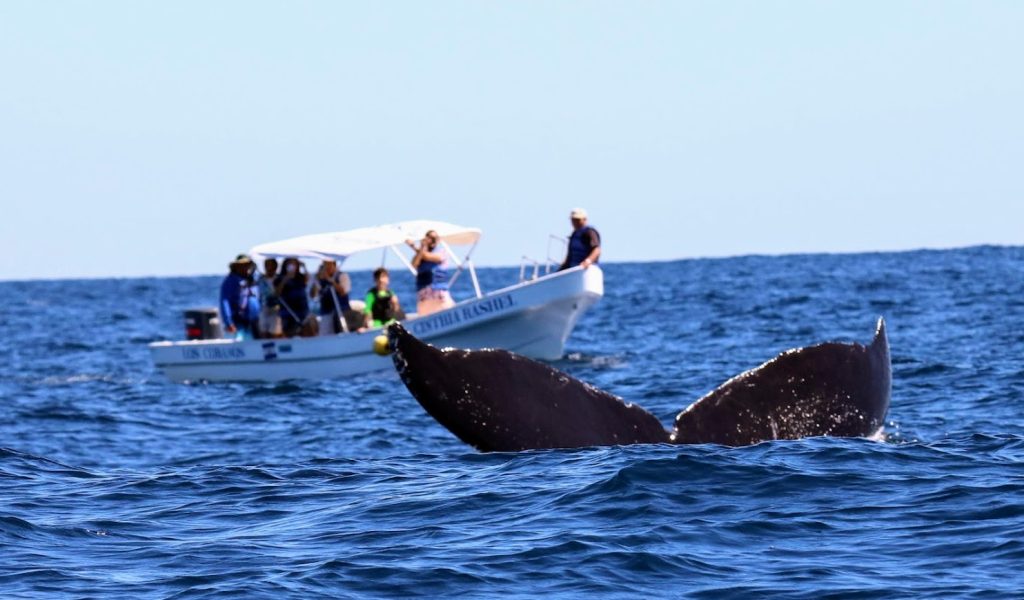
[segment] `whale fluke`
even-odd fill
[[[736,376],[692,404],[676,417],[672,441],[678,443],[714,443],[735,446],[747,445],[774,439],[794,439],[816,436],[859,437],[874,435],[883,425],[890,401],[891,379],[890,356],[884,321],[879,318],[874,339],[868,346],[831,342],[785,352],[756,368]]]
[[[831,342],[787,351],[758,367],[734,377],[678,414],[671,434],[651,413],[549,366],[504,350],[478,350],[438,349],[417,339],[397,323],[388,326],[387,333],[396,369],[410,392],[429,414],[463,441],[485,452],[645,443],[713,443],[737,446],[771,440],[826,435],[844,437],[870,436],[882,427],[889,403],[891,384],[890,357],[884,322],[880,318],[873,341],[868,345]]]
[[[627,404],[619,398],[593,387],[549,366],[504,350],[478,350],[438,349],[419,340],[398,324],[391,324],[387,331],[396,369],[410,392],[429,414],[463,441],[483,451],[514,451],[534,449],[669,442],[669,433],[657,418],[639,406]]]

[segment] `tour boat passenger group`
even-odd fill
[[[153,342],[150,347],[155,366],[174,381],[271,381],[344,376],[390,368],[390,359],[374,353],[374,338],[380,335],[380,327],[399,319],[417,336],[435,345],[468,348],[503,348],[535,359],[560,359],[569,335],[582,314],[603,296],[603,273],[598,264],[601,247],[598,232],[586,224],[586,212],[576,208],[571,215],[573,230],[562,265],[548,257],[543,273],[537,260],[530,278],[523,263],[518,283],[484,294],[470,257],[481,235],[480,230],[437,221],[412,221],[346,231],[311,235],[258,245],[233,260],[221,286],[218,308],[186,310],[186,340]],[[341,269],[348,256],[374,250],[391,251],[416,279],[415,312],[409,312],[391,287],[392,275],[383,264],[373,272],[373,284],[362,294],[354,294],[351,277]],[[456,303],[449,290],[463,273],[468,273],[475,295]],[[306,260],[319,262],[315,275],[307,271]],[[470,247],[461,260],[451,246]]]

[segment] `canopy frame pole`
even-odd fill
[[[334,304],[334,308],[332,312],[332,317],[337,316],[339,319],[342,332],[349,333],[350,331],[343,311],[340,310],[340,303],[334,287],[334,281],[332,278],[330,291]],[[336,334],[340,332],[335,332]]]
[[[453,251],[446,241],[442,239],[440,242],[448,254],[459,268],[461,269],[463,265],[463,262],[459,260],[458,256]],[[467,253],[466,261],[468,259],[469,253]],[[472,252],[472,247],[469,251]]]
[[[482,298],[483,296],[477,276],[474,266],[471,260],[467,257],[466,262],[468,264],[471,278],[477,298]]]
[[[568,238],[562,237],[554,234],[550,234],[548,240],[545,268],[546,275],[550,273],[554,265],[560,265],[557,257],[552,257],[551,252],[552,240],[566,247],[566,254],[567,252]]]
[[[441,244],[445,249],[448,255],[452,257],[458,268],[449,283],[450,286],[454,284],[459,275],[463,270],[464,266],[468,268],[475,292],[477,298],[482,298],[483,294],[481,290],[475,269],[470,257],[479,242],[478,240],[470,247],[463,261],[459,261],[458,257],[452,250],[445,240],[441,240]]]
[[[417,271],[412,265],[405,255],[398,251],[397,247],[393,245],[388,246],[399,259],[408,269],[413,275],[417,275]]]

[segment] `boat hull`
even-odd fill
[[[561,358],[567,340],[582,314],[603,296],[603,274],[598,267],[586,269],[575,268],[492,292],[482,297],[464,301],[449,309],[406,321],[405,326],[419,337],[435,345],[475,349],[492,347],[505,349],[533,358],[551,360]],[[373,339],[383,332],[378,328],[366,332],[317,337],[239,341],[224,339],[153,343],[149,346],[155,366],[173,381],[278,381],[292,379],[316,379],[342,377],[392,369],[391,359],[372,353]]]

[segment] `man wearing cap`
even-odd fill
[[[222,282],[220,294],[220,310],[225,331],[230,334],[240,333],[243,338],[252,338],[255,325],[260,311],[258,298],[252,284],[251,276],[254,268],[254,264],[250,257],[244,254],[239,254],[229,265],[230,272]]]
[[[567,255],[559,270],[567,269],[578,265],[587,268],[591,265],[597,263],[601,252],[600,243],[600,236],[596,229],[587,225],[587,212],[581,208],[576,208],[571,211],[570,218],[574,230],[569,239]]]

